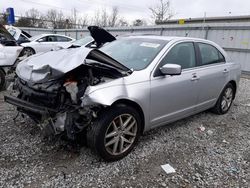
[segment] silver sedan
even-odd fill
[[[90,49],[83,47],[56,51],[34,56],[20,63],[17,68],[19,94],[18,99],[6,96],[5,101],[17,106],[19,110],[27,114],[41,124],[52,128],[55,134],[65,133],[69,139],[74,140],[82,131],[87,137],[87,144],[92,148],[103,158],[110,161],[121,159],[131,151],[142,133],[149,130],[209,109],[218,114],[224,114],[228,112],[235,97],[241,73],[240,64],[230,61],[225,51],[213,42],[201,39],[157,36],[132,36],[118,39],[98,49]]]
[[[90,86],[82,99],[82,106],[97,103],[106,106],[111,106],[100,118],[99,123],[94,125],[91,130],[91,135],[96,135],[90,138],[91,144],[101,156],[107,159],[116,159],[125,156],[133,147],[141,133],[149,130],[203,111],[209,109],[218,114],[225,114],[229,109],[235,96],[239,81],[241,72],[239,63],[235,63],[230,61],[225,51],[215,43],[206,40],[187,38],[142,36],[125,39],[116,41],[105,47],[101,48],[102,51],[128,67],[135,71],[130,75],[110,82],[95,86]]]

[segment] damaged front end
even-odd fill
[[[84,95],[87,88],[120,78],[129,74],[129,70],[123,69],[121,64],[111,65],[116,61],[99,51],[93,50],[86,55],[85,60],[81,59],[85,63],[80,63],[72,69],[71,67],[68,72],[65,68],[63,73],[61,66],[59,70],[49,64],[45,66],[43,65],[40,70],[36,68],[35,71],[28,71],[29,74],[25,76],[23,70],[26,70],[31,67],[35,67],[37,65],[31,65],[31,59],[27,62],[21,63],[17,70],[18,76],[15,86],[19,93],[17,97],[5,96],[5,101],[16,106],[18,111],[26,114],[36,122],[41,129],[45,131],[46,135],[51,134],[55,135],[66,134],[68,139],[72,140],[76,140],[78,134],[84,131],[98,115],[99,111],[106,107],[100,104],[82,105],[81,99]],[[43,67],[50,67],[51,72],[47,72],[48,69],[42,74]],[[50,73],[56,72],[56,76]],[[109,64],[105,63],[107,60]],[[36,73],[39,74],[37,77]]]
[[[84,92],[87,86],[87,82],[83,83],[77,83],[77,81],[65,81],[64,83],[60,80],[54,81],[47,83],[30,85],[26,82],[18,78],[16,82],[16,86],[19,92],[18,97],[5,96],[5,101],[13,105],[17,106],[17,110],[28,115],[32,119],[36,122],[41,129],[48,135],[55,135],[63,133],[66,133],[68,138],[72,140],[76,138],[77,133],[82,132],[89,124],[95,115],[94,114],[99,107],[94,108],[94,106],[82,108],[80,105],[81,103],[79,99]],[[86,78],[81,81],[86,81]]]

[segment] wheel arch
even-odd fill
[[[233,99],[235,99],[237,89],[237,85],[235,80],[232,80],[227,83],[233,84],[232,85],[234,88],[234,94]]]
[[[142,121],[142,126],[141,133],[143,133],[145,128],[145,116],[143,111],[140,105],[137,103],[128,99],[120,99],[118,100],[114,102],[113,102],[111,106],[117,105],[118,104],[122,104],[127,105],[134,108],[135,109],[136,109],[140,116]]]
[[[5,70],[1,67],[0,68],[0,91],[2,91],[5,86],[6,83],[6,79],[5,78],[6,74]]]

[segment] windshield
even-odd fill
[[[131,38],[127,37],[129,38],[123,38],[110,43],[100,48],[101,51],[113,58],[127,67],[134,70],[141,70],[147,67],[153,60],[156,56],[168,42],[169,41],[163,40],[152,39],[146,38]]]
[[[90,36],[86,36],[86,37],[80,39],[73,42],[73,45],[78,46],[84,46],[93,41],[95,40]]]

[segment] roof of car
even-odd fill
[[[36,40],[42,37],[51,36],[60,36],[69,38],[73,40],[74,40],[74,39],[70,37],[65,35],[55,34],[38,34],[40,35],[36,35],[30,38],[31,42],[32,41]]]
[[[146,38],[150,39],[163,40],[169,41],[176,40],[176,41],[183,40],[193,40],[206,41],[208,40],[197,38],[185,37],[171,36],[167,36],[151,35],[135,35],[133,36],[129,36],[127,37],[138,38]]]
[[[61,36],[69,38],[72,38],[70,37],[65,35],[55,34],[42,34],[39,36]]]
[[[137,35],[135,36],[129,36],[127,37],[136,38],[145,38],[159,40],[164,40],[170,42],[170,41],[173,42],[180,42],[191,41],[205,43],[212,45],[218,49],[226,58],[227,59],[228,57],[224,49],[220,46],[214,42],[212,41],[200,38],[183,37],[171,36],[167,36],[151,35]]]

